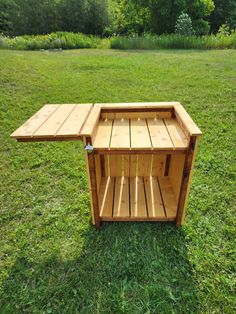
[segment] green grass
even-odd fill
[[[235,98],[235,85],[236,51],[231,50],[219,51],[130,51],[92,50],[43,52],[0,51],[1,170],[0,258],[0,313],[141,313],[203,313],[235,313],[236,306],[235,293],[235,179],[236,175],[235,122],[236,115]],[[181,101],[203,132],[194,174],[185,225],[178,231],[173,223],[104,223],[101,231],[96,231],[90,222],[90,213],[83,145],[77,142],[47,143],[17,143],[9,137],[10,133],[45,103],[82,103],[95,102]]]

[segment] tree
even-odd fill
[[[180,35],[187,36],[193,35],[194,33],[194,31],[192,25],[192,21],[190,17],[187,13],[183,13],[183,11],[178,18],[176,22],[175,28],[175,32]]]
[[[213,32],[216,33],[221,25],[225,24],[229,25],[231,29],[235,29],[236,27],[236,0],[214,0],[215,5],[215,9],[211,14],[209,17],[209,21]]]

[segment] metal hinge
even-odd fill
[[[94,147],[92,145],[91,146],[89,142],[84,148],[88,153],[92,153],[94,151]]]

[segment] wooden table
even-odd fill
[[[14,132],[11,136],[21,142],[44,141],[61,141],[80,140],[84,142],[85,148],[89,181],[93,222],[98,228],[101,221],[176,221],[178,226],[183,223],[187,199],[196,151],[196,145],[201,132],[180,103],[176,102],[169,102],[157,103],[130,103],[45,105],[34,115]]]

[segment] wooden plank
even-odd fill
[[[130,120],[130,124],[131,130],[130,129],[131,137],[131,148],[138,149],[152,149],[152,147],[148,130],[146,120],[142,119],[138,120]]]
[[[178,202],[181,185],[183,173],[184,164],[185,160],[185,156],[183,155],[173,155],[171,158],[170,166],[169,171],[169,177],[174,193],[176,202]]]
[[[166,155],[162,154],[164,155],[152,155],[152,167],[151,176],[163,176],[165,172]]]
[[[122,155],[122,176],[128,176],[129,178],[130,174],[130,156],[128,155]]]
[[[140,108],[162,108],[175,108],[173,107],[179,103],[177,102],[138,102],[136,103],[96,103],[95,106],[99,106],[99,107],[104,109],[107,108],[119,109],[122,108],[133,108],[131,109]]]
[[[110,148],[113,149],[120,149],[118,148],[126,149],[130,149],[130,131],[129,120],[121,119],[120,120],[116,119],[113,124],[113,129],[111,139]]]
[[[143,177],[133,177],[131,178],[130,179],[130,203],[131,217],[147,217],[147,212],[145,196],[143,180]]]
[[[115,191],[114,202],[113,217],[129,217],[129,178],[127,177],[121,176],[123,177],[116,177],[115,184]]]
[[[109,158],[109,164],[110,170],[109,175],[113,177],[122,176],[122,155],[118,155],[119,154],[115,155],[110,155]]]
[[[65,122],[60,128],[57,132],[56,136],[68,137],[72,137],[80,134],[80,131],[92,107],[92,104],[77,104]]]
[[[93,144],[93,147],[96,149],[109,149],[111,136],[112,132],[112,127],[113,121],[111,120],[100,120],[97,128],[95,132],[94,136],[92,140]]]
[[[149,217],[153,217],[166,218],[165,213],[160,192],[159,187],[157,180],[157,177],[146,177],[144,178],[146,197],[147,201],[148,215]]]
[[[188,146],[188,140],[178,123],[176,119],[164,119],[165,124],[175,149],[182,148],[187,148]]]
[[[176,103],[174,106],[174,109],[176,117],[181,120],[186,128],[190,134],[190,135],[195,136],[199,136],[203,133],[201,131],[189,115],[184,108],[180,103]]]
[[[16,138],[31,138],[36,130],[56,111],[59,107],[59,105],[54,104],[56,105],[45,105],[35,114],[22,125],[16,130],[11,134],[11,137]]]
[[[103,217],[112,217],[113,198],[114,190],[114,178],[108,177],[102,177],[101,182],[99,194],[99,202],[100,216]]]
[[[177,213],[177,203],[175,199],[174,192],[171,185],[170,181],[168,177],[159,177],[158,179],[161,193],[165,210],[167,218],[175,218]]]
[[[130,155],[129,164],[129,175],[130,177],[134,177],[138,176],[138,155]]]
[[[90,112],[80,132],[80,135],[83,136],[88,136],[92,137],[97,126],[100,115],[101,110],[100,106],[93,106],[93,107]]]
[[[176,220],[177,227],[178,226],[182,225],[184,221],[187,203],[190,187],[194,166],[199,138],[199,136],[192,136],[190,140],[190,143],[184,166],[184,174],[182,178],[181,186],[178,205],[178,210]]]
[[[67,104],[62,104],[64,105],[60,105],[58,109],[43,123],[33,135],[33,137],[42,137],[46,138],[50,137],[54,137],[59,129],[63,124],[72,111],[74,109],[75,105]]]
[[[133,109],[134,111],[132,112],[102,112],[101,114],[101,118],[106,119],[139,119],[137,118],[144,119],[153,119],[157,118],[161,119],[166,118],[171,118],[172,116],[172,112],[168,110],[169,111],[165,111],[157,112],[153,111],[147,112],[149,111],[143,112],[137,112],[136,110],[138,109]]]
[[[97,189],[99,192],[101,181],[101,160],[100,155],[94,155],[95,160],[96,174]]]
[[[173,149],[174,147],[169,134],[164,123],[162,119],[147,119],[147,122],[150,134],[152,144],[153,148],[168,149]]]
[[[138,172],[137,176],[142,176],[142,177],[146,176],[150,176],[151,175],[152,165],[152,155],[147,155],[143,154],[145,155],[138,155]]]

